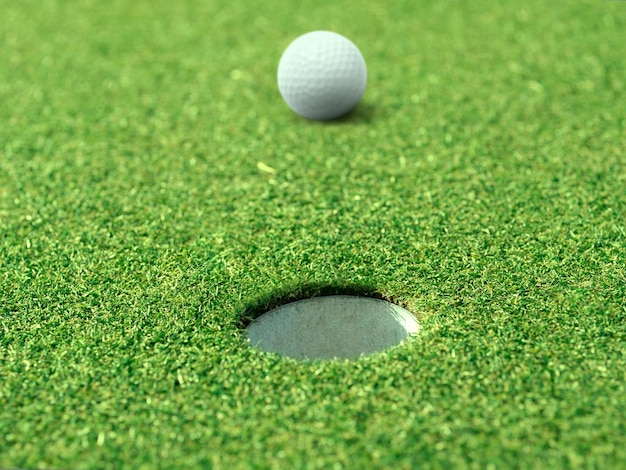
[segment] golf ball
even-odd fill
[[[359,49],[348,39],[336,33],[327,31],[314,31],[303,35],[294,40],[284,52],[279,62],[277,78],[280,93],[291,109],[302,116],[314,120],[329,120],[337,118],[352,110],[362,98],[366,86],[367,74],[365,61]]]

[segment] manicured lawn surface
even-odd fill
[[[0,1],[0,435],[0,467],[51,468],[492,468],[624,468],[626,461],[626,3],[602,1],[526,2],[374,1],[236,2],[222,1]],[[301,363],[251,350],[241,333],[245,317],[290,298],[354,290],[391,298],[415,312],[423,328],[415,341],[355,362]],[[315,123],[299,118],[282,102],[274,79],[279,56],[293,38],[316,28],[334,30],[354,40],[368,61],[369,82],[364,100],[354,113],[339,122]]]

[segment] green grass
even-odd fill
[[[626,463],[626,89],[626,3],[597,1],[457,2],[450,0],[340,2],[122,1],[0,1],[0,283],[0,467],[83,468],[506,468],[623,468]],[[300,363],[249,349],[240,329],[245,313],[284,298],[349,288],[391,297],[416,312],[423,325],[417,340],[355,362]],[[360,47],[368,63],[369,85],[360,108],[338,123],[312,123],[296,117],[282,102],[274,79],[279,56],[292,38],[313,29],[330,29],[348,36]]]

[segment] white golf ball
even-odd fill
[[[281,95],[292,110],[304,117],[315,120],[329,120],[337,118],[352,110],[362,98],[366,86],[367,74],[365,61],[359,49],[348,39],[336,33],[325,31],[315,31],[300,36],[289,45],[281,57],[278,68],[278,85]]]

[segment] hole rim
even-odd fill
[[[335,282],[321,282],[299,283],[279,288],[266,294],[258,296],[244,304],[240,311],[237,321],[238,329],[244,331],[251,322],[262,315],[276,308],[301,300],[317,297],[323,297],[337,295],[345,295],[359,297],[367,297],[387,301],[408,311],[420,322],[419,316],[409,308],[406,301],[393,295],[386,294],[372,284],[364,283],[356,283],[348,281],[337,281]]]
[[[372,284],[337,281],[337,282],[324,283],[316,282],[295,284],[288,288],[283,287],[249,301],[241,311],[238,324],[241,335],[245,342],[247,347],[260,354],[267,355],[274,355],[282,359],[300,362],[355,361],[361,360],[386,353],[414,341],[422,331],[421,319],[406,303],[396,297],[384,294]],[[349,296],[359,298],[367,298],[385,301],[406,311],[417,324],[418,330],[414,333],[408,333],[406,338],[396,344],[392,344],[383,349],[365,353],[358,357],[348,358],[337,357],[332,359],[315,357],[311,358],[298,358],[278,352],[269,351],[252,344],[248,335],[248,326],[258,318],[267,313],[279,308],[299,301],[330,296]]]

